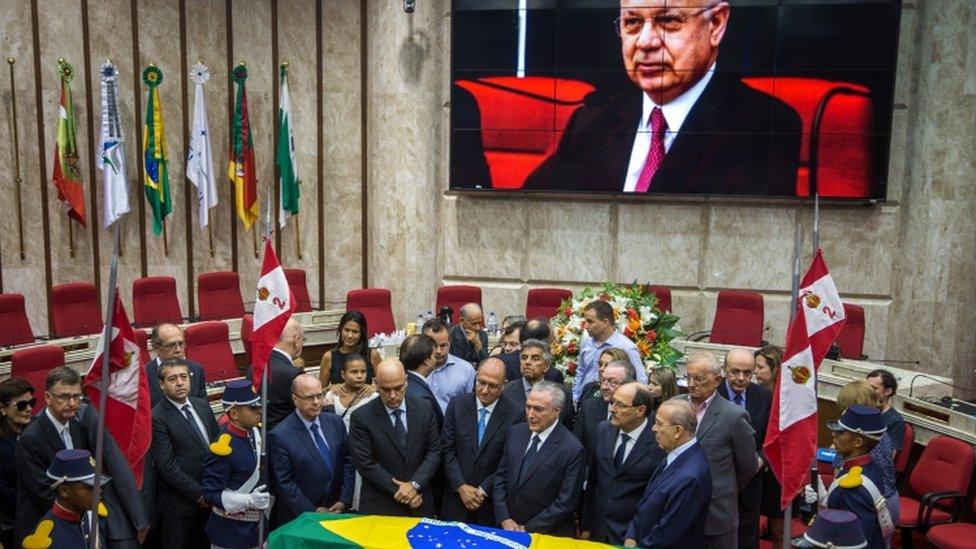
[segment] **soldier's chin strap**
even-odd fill
[[[882,532],[882,537],[886,539],[890,538],[893,534],[895,529],[891,514],[887,506],[886,500],[872,480],[866,476],[861,474],[861,467],[855,466],[848,473],[834,480],[827,492],[827,497],[839,486],[846,488],[855,488],[859,486],[866,489],[875,507],[878,521]]]

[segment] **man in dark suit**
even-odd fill
[[[705,547],[705,526],[711,499],[711,476],[708,459],[694,437],[697,425],[695,408],[687,401],[672,399],[661,404],[656,414],[653,429],[658,446],[667,454],[654,471],[633,513],[634,517],[627,530],[624,546],[629,547],[649,547],[665,549],[700,549]]]
[[[708,351],[701,351],[689,355],[687,367],[688,399],[695,408],[698,421],[696,438],[708,459],[712,480],[711,502],[705,532],[706,548],[736,549],[738,545],[738,493],[756,473],[761,462],[756,452],[754,433],[749,421],[749,415],[744,409],[718,396],[717,388],[723,380],[721,366],[714,354]]]
[[[406,392],[408,396],[424,400],[431,404],[437,423],[439,433],[443,424],[443,413],[435,395],[427,383],[427,378],[436,367],[435,342],[431,337],[425,334],[417,334],[406,338],[401,345],[399,352],[399,358],[407,373],[408,383]]]
[[[634,511],[643,494],[652,474],[665,457],[665,453],[654,439],[648,415],[654,408],[654,397],[644,385],[631,381],[617,388],[611,399],[611,420],[600,422],[592,459],[590,464],[581,518],[582,538],[618,545],[623,543],[634,515]]]
[[[292,362],[301,355],[305,338],[302,325],[295,318],[290,318],[282,332],[279,341],[273,349],[269,357],[267,366],[270,378],[268,389],[267,415],[268,431],[273,430],[276,425],[294,411],[295,407],[291,395],[291,382],[303,371]],[[254,383],[250,369],[247,376]]]
[[[504,365],[498,358],[490,357],[482,363],[477,372],[475,392],[457,396],[448,405],[442,436],[444,467],[449,484],[444,496],[440,516],[445,520],[496,526],[492,496],[494,474],[500,462],[508,429],[523,418],[523,410],[507,399],[501,398],[505,382]]]
[[[219,429],[208,401],[190,395],[192,380],[186,361],[181,359],[168,359],[159,366],[157,378],[150,383],[160,386],[164,398],[153,407],[153,435],[150,449],[157,477],[160,543],[164,549],[197,548],[203,549],[210,546],[203,529],[211,511],[204,500],[200,484],[203,477],[203,462],[210,452],[209,444],[217,436]]]
[[[185,361],[189,370],[190,380],[189,395],[197,398],[208,399],[204,370],[201,364],[185,359],[185,339],[183,330],[178,325],[166,323],[155,326],[150,334],[149,339],[156,357],[145,365],[150,391],[151,403],[154,408],[164,397],[164,393],[159,384],[158,368],[165,360],[178,359]]]
[[[715,70],[719,47],[729,21],[730,5],[726,0],[704,6],[697,0],[673,0],[648,4],[647,0],[621,0],[620,17],[617,21],[625,70],[635,89],[607,97],[593,93],[572,116],[556,150],[527,180],[524,188],[611,192],[710,194],[794,195],[802,126],[799,115],[785,103],[744,84],[738,75]]]
[[[521,409],[525,406],[528,394],[533,387],[540,382],[545,380],[545,373],[551,369],[552,359],[548,344],[540,340],[530,339],[523,341],[520,353],[521,373],[519,377],[507,382],[504,391],[504,396],[509,399]],[[567,429],[572,429],[574,416],[571,395],[564,385],[557,384],[567,395],[567,401],[561,408],[559,420]]]
[[[348,449],[348,438],[342,418],[331,412],[323,412],[324,394],[322,385],[317,376],[302,374],[293,379],[292,395],[297,410],[284,419],[268,436],[268,450],[273,487],[277,497],[276,510],[276,525],[285,524],[304,512],[342,513],[351,506],[356,473]]]
[[[449,329],[450,347],[450,354],[460,358],[471,364],[478,364],[488,356],[488,336],[484,329],[484,316],[481,306],[476,303],[468,303],[461,307],[459,311],[460,322]]]
[[[543,318],[529,319],[521,329],[519,335],[520,345],[531,338],[548,343],[551,339],[551,329],[547,319]],[[506,379],[510,381],[521,378],[521,365],[520,360],[521,348],[510,352],[504,352],[498,356],[506,364]],[[560,383],[564,383],[564,375],[556,368],[549,368],[544,375],[544,379]]]
[[[15,455],[18,471],[17,503],[15,525],[17,545],[32,531],[40,517],[50,510],[55,498],[46,472],[58,451],[68,449],[96,450],[98,412],[80,401],[83,395],[80,375],[71,368],[63,366],[54,369],[47,375],[45,396],[48,405],[24,431],[19,439]],[[103,500],[109,512],[107,519],[108,548],[138,548],[143,541],[150,526],[142,500],[127,462],[110,434],[105,432],[104,472],[114,480],[104,487]]]
[[[609,405],[613,398],[614,392],[624,384],[635,381],[636,377],[635,370],[632,364],[626,360],[613,361],[606,366],[599,380],[600,391],[595,396],[583,399],[578,404],[579,409],[575,419],[573,432],[583,445],[586,451],[586,462],[589,466],[596,444],[598,427],[600,423],[610,419],[610,410]],[[654,410],[652,405],[648,410]]]
[[[363,479],[359,509],[361,513],[394,516],[420,516],[433,517],[435,505],[429,484],[440,464],[440,434],[432,405],[427,401],[406,395],[408,380],[402,363],[395,358],[384,359],[377,367],[374,380],[380,397],[353,411],[349,430],[350,450],[357,471]]]
[[[718,389],[719,395],[748,412],[750,424],[753,428],[756,447],[760,453],[766,434],[772,400],[771,392],[764,387],[752,382],[755,366],[754,352],[741,348],[733,348],[727,354],[725,360],[725,381],[719,384]],[[760,504],[762,493],[762,476],[756,473],[739,493],[738,499],[739,509],[739,528],[738,537],[740,549],[759,549],[759,538],[758,540]]]
[[[571,404],[562,386],[548,381],[540,381],[532,389],[525,403],[526,422],[515,424],[509,429],[501,462],[495,475],[493,499],[496,519],[504,530],[567,536],[574,536],[576,528],[574,514],[581,496],[584,465],[584,451],[582,446],[558,420],[563,407]]]

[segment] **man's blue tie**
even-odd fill
[[[734,397],[733,402],[738,406],[743,407],[743,397],[741,393],[737,393]]]
[[[318,423],[312,423],[309,427],[316,446],[326,465],[327,472],[331,478],[332,472],[332,462],[331,453],[326,442],[319,431],[319,427]]]
[[[630,437],[626,434],[621,433],[621,441],[617,449],[614,457],[614,461],[615,469],[619,470],[623,463],[625,458],[625,453]]]
[[[478,428],[478,445],[480,446],[482,443],[485,431],[487,426],[487,422],[486,418],[488,413],[488,408],[483,408],[479,410],[479,418],[477,426]]]
[[[533,461],[537,454],[540,439],[537,434],[533,434],[531,445],[523,457],[523,460],[519,470],[518,479],[519,483],[522,479],[524,474],[528,473]]]
[[[398,443],[401,450],[406,454],[407,438],[407,433],[405,424],[401,415],[403,411],[398,408],[392,411],[395,423],[394,428]]]

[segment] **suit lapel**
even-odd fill
[[[62,439],[58,433],[50,419],[46,416],[48,415],[42,411],[35,421],[39,421],[42,428],[45,432],[45,441],[51,446],[55,453],[61,450],[66,449]]]
[[[719,413],[718,407],[722,404],[717,400],[723,397],[717,394],[716,395],[706,410],[698,429],[696,433],[696,438],[701,439],[713,425],[716,417]]]
[[[179,408],[177,408],[174,404],[164,397],[164,407],[172,416],[177,424],[181,425],[187,436],[201,443],[202,443],[201,434],[190,422]]]
[[[490,415],[486,427],[482,442],[477,448],[476,457],[480,454],[483,449],[487,447],[492,436],[499,430],[500,426],[507,418],[507,410],[502,401],[503,396],[496,401],[494,410]],[[476,402],[474,407],[475,427],[475,444],[477,444],[477,406]]]
[[[408,404],[407,421],[406,425],[408,434],[407,439],[405,461],[409,466],[410,457],[414,455],[417,444],[422,444],[426,445],[426,422],[421,420],[427,419],[421,415],[420,411],[416,405],[412,406]],[[434,406],[438,405],[435,402]],[[431,413],[434,413],[432,409]]]
[[[386,434],[393,446],[399,452],[402,457],[406,457],[404,450],[399,447],[390,416],[387,411],[385,406],[380,398],[376,398],[371,402],[374,406],[374,413],[376,420],[379,425],[381,430]],[[410,437],[408,432],[408,445]]]
[[[542,465],[558,454],[558,449],[560,445],[562,437],[558,434],[559,426],[557,425],[556,429],[552,432],[548,438],[540,445],[535,458],[528,469],[519,481],[519,486],[523,485],[528,479],[532,477],[535,471]],[[530,431],[530,441],[532,434]]]
[[[310,431],[306,429],[303,421],[297,415],[297,411],[295,415],[287,419],[287,421],[292,421],[294,435],[303,445],[306,449],[320,465],[325,466],[327,465],[318,449],[314,443]]]
[[[209,405],[196,401],[190,401],[197,413],[200,417],[205,429],[207,430],[207,437],[211,442],[217,435],[216,422],[204,418],[213,418],[213,412]]]
[[[652,451],[651,444],[656,444],[652,436],[652,432],[650,423],[648,423],[638,438],[634,442],[634,446],[617,472],[618,476],[631,467]]]

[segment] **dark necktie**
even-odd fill
[[[655,107],[650,116],[651,142],[647,157],[638,178],[634,192],[647,192],[650,188],[651,182],[656,172],[663,161],[665,154],[664,139],[667,128],[667,123],[660,107]]]
[[[201,431],[198,425],[192,415],[189,404],[184,404],[181,409],[188,422],[190,427],[193,432],[197,433],[205,445],[209,445],[209,440],[207,440],[207,436]]]
[[[627,434],[620,434],[621,441],[616,451],[614,458],[614,464],[616,469],[619,470],[623,463],[625,458],[625,454],[628,442],[629,442],[630,438]]]
[[[478,445],[480,446],[483,440],[487,424],[487,416],[488,412],[487,408],[482,408],[479,412],[479,418],[477,426],[478,430]]]
[[[740,407],[744,407],[743,397],[741,393],[738,393],[734,396],[733,403]]]
[[[521,482],[524,474],[527,474],[537,454],[540,439],[538,435],[534,434],[532,438],[532,442],[526,453],[524,454],[522,463],[519,470],[518,480]]]
[[[311,423],[309,427],[314,441],[317,448],[326,465],[326,470],[331,478],[332,473],[332,462],[331,453],[327,444],[320,432],[318,423]]]
[[[401,416],[402,411],[401,409],[397,409],[392,412],[394,417],[395,429],[397,440],[401,450],[406,454],[407,436],[406,427]]]

